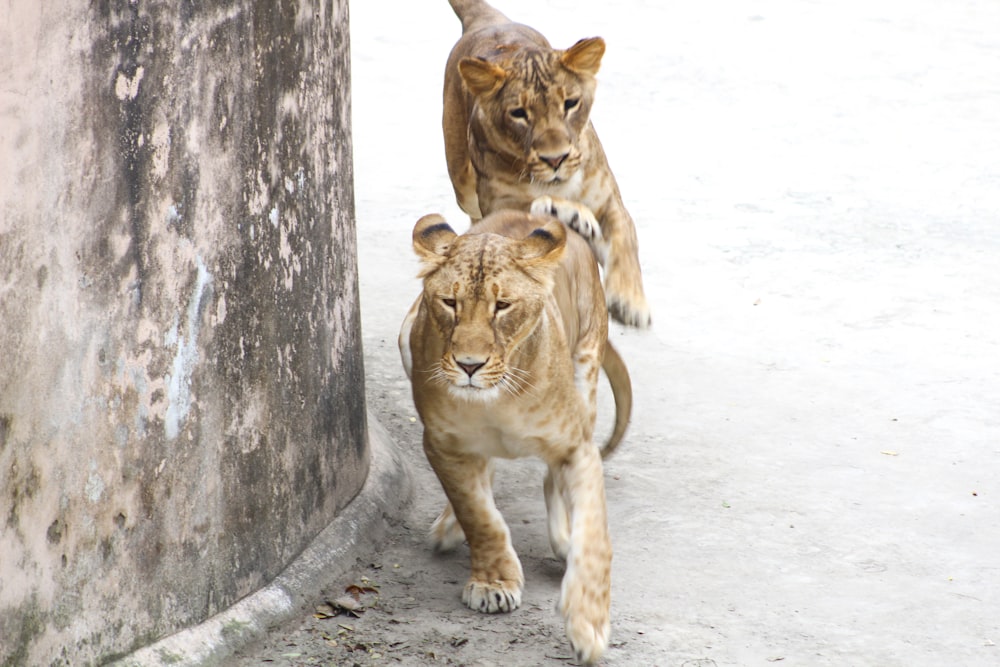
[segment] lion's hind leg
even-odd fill
[[[453,507],[449,501],[432,525],[430,531],[431,545],[436,552],[443,553],[453,550],[465,541],[465,534],[455,515]]]

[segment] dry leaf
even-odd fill
[[[345,588],[345,592],[352,596],[356,600],[360,600],[361,595],[368,593],[372,593],[376,594],[379,592],[377,588],[372,586],[351,584]]]
[[[349,612],[356,611],[364,606],[355,598],[349,595],[345,595],[339,597],[332,602],[333,607]]]
[[[337,610],[332,604],[325,602],[324,603],[317,605],[315,609],[314,617],[318,619],[324,619],[333,617],[339,614]]]

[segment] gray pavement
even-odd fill
[[[557,47],[599,33],[609,42],[593,117],[637,226],[654,328],[643,333],[615,327],[612,337],[631,369],[637,393],[632,430],[606,470],[613,543],[613,644],[603,664],[702,667],[729,665],[1000,665],[1000,114],[1000,4],[992,2],[792,1],[686,3],[511,0],[497,4],[506,13],[543,31]],[[464,229],[446,177],[439,119],[443,62],[460,29],[445,0],[423,3],[353,3],[352,18],[355,153],[362,301],[370,405],[412,466],[417,499],[383,553],[360,553],[353,579],[330,582],[327,595],[363,577],[379,586],[377,598],[360,618],[308,619],[239,654],[236,664],[565,664],[569,652],[554,610],[560,571],[547,549],[539,467],[520,463],[500,469],[498,498],[526,567],[525,607],[511,615],[482,618],[460,606],[466,554],[434,558],[421,537],[444,499],[419,450],[420,431],[394,344],[399,322],[418,290],[408,236],[417,217],[436,210]]]

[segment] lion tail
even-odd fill
[[[609,380],[616,407],[614,429],[601,451],[601,459],[607,459],[616,449],[620,443],[627,429],[631,415],[633,398],[631,380],[627,367],[615,348],[607,341],[605,347],[605,352],[602,367]]]
[[[449,0],[450,5],[462,23],[464,34],[485,26],[512,22],[506,16],[483,0]]]

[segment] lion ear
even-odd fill
[[[567,239],[566,227],[556,219],[552,218],[543,225],[535,229],[519,243],[516,255],[521,266],[538,280],[549,283],[552,279],[552,273],[560,260],[565,250]]]
[[[419,219],[414,227],[412,237],[414,250],[424,265],[424,269],[421,273],[421,277],[428,271],[438,266],[445,260],[453,242],[457,235],[440,214],[430,214]]]
[[[491,93],[498,89],[507,77],[506,71],[500,67],[480,58],[465,57],[461,59],[458,65],[459,72],[466,86],[474,96],[478,96]]]
[[[560,60],[565,67],[576,72],[593,76],[597,74],[605,51],[605,41],[599,37],[594,37],[580,40],[562,54]]]

